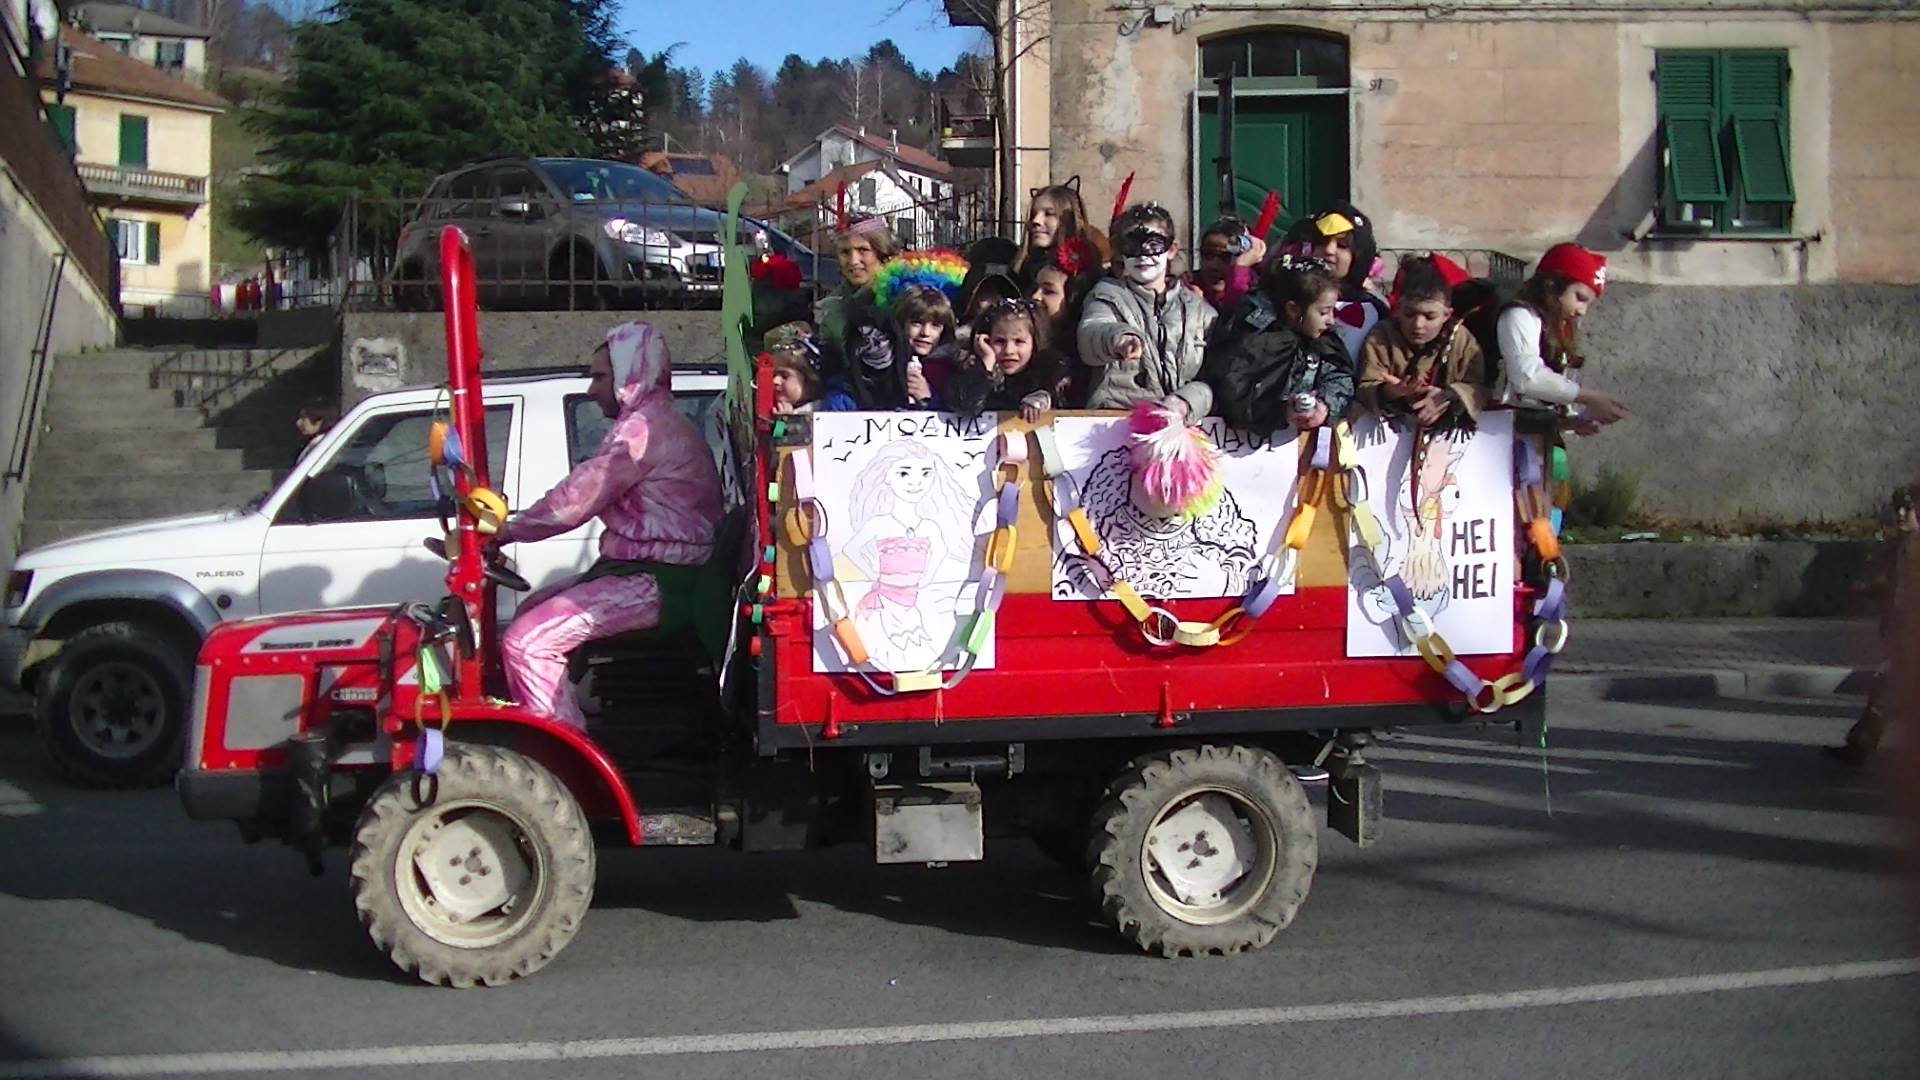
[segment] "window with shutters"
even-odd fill
[[[145,170],[148,166],[148,120],[145,116],[122,114],[120,118],[119,149],[119,165],[124,168]]]
[[[1663,50],[1657,54],[1655,75],[1659,121],[1662,225],[1670,229],[1719,234],[1786,231],[1790,226],[1794,196],[1788,104],[1789,65],[1784,50]]]
[[[159,260],[159,226],[157,222],[117,218],[109,219],[110,230],[122,264],[158,265]]]

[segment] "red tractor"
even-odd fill
[[[199,654],[192,745],[178,788],[191,817],[236,821],[247,837],[278,836],[307,855],[317,874],[325,847],[348,846],[353,901],[376,946],[424,981],[461,986],[500,983],[539,970],[574,937],[593,899],[597,845],[723,845],[754,852],[867,842],[879,862],[936,865],[982,857],[987,838],[1027,837],[1086,879],[1099,915],[1142,949],[1178,956],[1262,947],[1291,922],[1310,888],[1320,835],[1309,797],[1287,765],[1325,764],[1329,826],[1366,846],[1381,824],[1381,773],[1365,759],[1371,730],[1457,721],[1500,710],[1500,720],[1539,723],[1545,694],[1531,691],[1564,638],[1562,562],[1550,548],[1516,559],[1511,649],[1461,661],[1434,635],[1422,637],[1421,657],[1348,658],[1345,536],[1352,511],[1298,515],[1287,536],[1300,587],[1292,596],[1149,603],[1119,581],[1112,599],[1066,603],[1047,594],[1051,517],[1075,518],[1041,445],[1037,463],[1022,463],[1030,426],[1002,420],[993,492],[1001,521],[979,557],[991,576],[968,637],[997,641],[994,665],[930,678],[862,670],[816,673],[812,657],[825,624],[859,666],[819,541],[827,528],[809,502],[804,423],[773,418],[764,365],[755,402],[738,402],[734,442],[746,504],[729,513],[707,575],[707,603],[731,625],[717,653],[686,625],[593,644],[576,661],[605,707],[587,735],[506,701],[496,642],[495,589],[527,587],[483,542],[503,514],[485,460],[471,258],[457,229],[442,237],[451,408],[430,452],[446,473],[446,507],[447,595],[439,601],[246,620],[216,627]],[[1522,525],[1546,511],[1531,497]]]

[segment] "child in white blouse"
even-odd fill
[[[1582,360],[1576,350],[1576,324],[1605,291],[1605,258],[1575,244],[1563,243],[1548,250],[1514,302],[1502,310],[1496,327],[1501,378],[1495,399],[1505,404],[1526,407],[1567,407],[1570,411],[1570,426],[1579,434],[1588,435],[1627,416],[1626,405],[1610,395],[1583,387],[1566,373],[1581,366]]]

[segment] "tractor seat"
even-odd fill
[[[716,530],[713,552],[684,585],[663,597],[662,623],[650,629],[632,631],[590,641],[577,648],[569,658],[570,673],[577,679],[592,659],[620,655],[663,656],[698,650],[710,661],[718,659],[726,643],[738,567],[748,522],[746,507],[727,512]]]

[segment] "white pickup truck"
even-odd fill
[[[35,695],[36,730],[49,753],[76,781],[124,787],[164,782],[175,771],[181,754],[194,658],[207,631],[221,620],[302,610],[432,599],[440,595],[446,564],[422,545],[441,531],[429,483],[427,436],[441,391],[419,387],[374,395],[354,407],[274,489],[240,508],[141,523],[63,540],[20,555],[8,576],[0,641],[0,677]],[[538,373],[490,378],[485,383],[487,450],[493,481],[514,508],[534,501],[593,450],[609,423],[587,394],[587,381],[576,374]],[[507,553],[534,587],[585,569],[596,557],[599,523],[541,543],[511,546]],[[675,368],[673,389],[682,408],[704,431],[727,382],[722,369]],[[502,617],[509,616],[519,593],[501,591]]]

